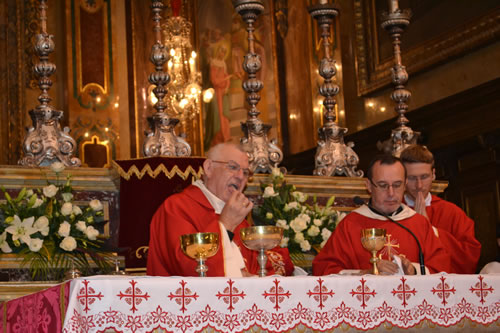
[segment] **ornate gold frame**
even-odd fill
[[[419,45],[408,50],[403,50],[402,55],[409,74],[420,72],[453,57],[461,56],[477,48],[497,41],[500,35],[500,6],[493,11],[457,26],[453,30],[440,34],[438,38],[432,38]],[[391,81],[390,70],[393,64],[393,59],[380,60],[378,56],[378,39],[376,22],[377,9],[375,0],[353,0],[354,15],[357,85],[358,96],[362,96],[389,85]]]

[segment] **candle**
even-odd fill
[[[195,73],[195,62],[193,58],[191,58],[189,59],[190,71],[191,73]]]
[[[389,13],[392,13],[396,12],[399,8],[398,4],[398,0],[389,0]]]

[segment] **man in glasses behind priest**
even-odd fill
[[[406,180],[405,168],[399,159],[390,155],[381,155],[372,160],[367,171],[366,187],[371,196],[369,204],[361,206],[347,215],[338,225],[323,248],[313,261],[313,275],[342,274],[367,274],[372,272],[371,253],[364,249],[361,242],[361,230],[369,228],[381,228],[386,230],[386,242],[381,250],[377,253],[378,259],[376,263],[379,272],[386,275],[399,274],[413,275],[420,274],[419,249],[417,242],[410,232],[387,218],[398,222],[410,230],[417,238],[422,248],[426,271],[433,273],[450,270],[450,256],[434,233],[431,225],[424,217],[402,203]]]
[[[158,209],[152,219],[150,230],[150,240],[148,253],[147,274],[162,276],[197,276],[196,261],[187,257],[181,250],[180,235],[203,232],[219,233],[219,249],[216,255],[206,260],[207,269],[206,276],[219,276],[236,277],[257,275],[259,269],[256,252],[246,248],[240,238],[240,230],[250,225],[245,219],[254,205],[242,192],[251,174],[247,155],[240,146],[230,143],[221,143],[210,149],[203,164],[204,174],[203,180],[198,180],[181,192],[168,197]],[[268,252],[267,274],[291,275],[294,269],[287,250],[278,247]]]
[[[474,274],[480,255],[481,245],[474,235],[474,221],[467,216],[464,211],[452,203],[444,200],[430,193],[432,182],[435,178],[434,158],[432,153],[426,147],[419,145],[411,145],[402,152],[400,157],[407,171],[407,180],[406,192],[404,198],[404,202],[418,213],[427,218],[431,224],[436,235],[441,241],[451,256],[451,273]]]

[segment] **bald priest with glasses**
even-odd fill
[[[366,184],[367,189],[371,196],[369,203],[361,206],[349,214],[340,222],[323,248],[313,261],[313,275],[342,274],[366,274],[372,272],[371,253],[364,249],[361,242],[361,230],[369,228],[381,228],[386,230],[386,242],[381,250],[377,254],[376,264],[380,274],[390,275],[395,274],[415,275],[424,272],[436,273],[444,271],[449,273],[451,262],[450,256],[434,233],[431,225],[427,219],[402,203],[406,182],[406,174],[404,166],[399,159],[390,155],[381,155],[372,160],[368,168]]]
[[[207,268],[206,276],[220,276],[233,277],[252,276],[258,274],[257,252],[246,249],[240,238],[240,229],[250,226],[246,219],[254,204],[242,193],[251,174],[247,154],[237,145],[230,143],[222,143],[211,148],[203,164],[204,172],[203,180],[198,180],[181,192],[168,197],[156,212],[151,221],[147,268],[147,275],[166,276],[197,276],[196,261],[189,258],[181,251],[180,235],[202,232],[211,232],[219,234],[219,249],[215,256],[206,259]],[[267,274],[291,275],[294,269],[287,250],[278,247],[268,252]]]

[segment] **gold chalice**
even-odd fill
[[[208,270],[208,268],[205,264],[206,259],[213,256],[217,253],[219,245],[219,235],[216,233],[196,233],[192,234],[187,234],[180,236],[181,249],[187,256],[193,259],[197,260],[198,264],[196,270],[200,277],[205,277]]]
[[[361,230],[361,242],[363,247],[367,250],[371,252],[372,256],[370,261],[373,265],[373,274],[378,275],[379,273],[378,269],[376,265],[377,260],[377,252],[383,248],[386,241],[386,230],[378,228],[370,228]]]
[[[265,251],[273,248],[280,244],[283,234],[283,229],[275,226],[254,226],[245,228],[240,231],[240,236],[243,243],[248,249],[260,252],[257,258],[260,267],[259,274],[260,278],[266,276],[266,268],[267,256]]]

